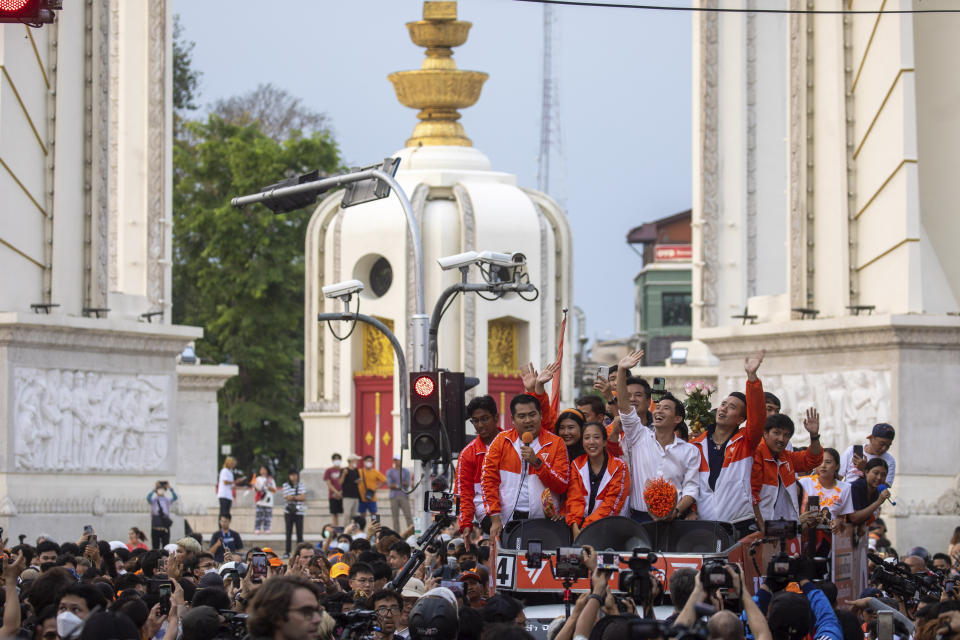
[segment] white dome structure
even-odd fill
[[[459,271],[441,271],[437,258],[468,251],[493,251],[524,254],[530,281],[540,292],[532,302],[512,293],[491,301],[468,292],[455,298],[439,326],[438,367],[481,379],[473,393],[491,393],[502,410],[522,387],[516,372],[529,361],[538,367],[556,358],[564,309],[572,307],[572,239],[566,215],[548,195],[517,186],[516,176],[493,170],[489,159],[466,139],[456,109],[474,104],[487,74],[457,70],[449,48],[464,43],[471,23],[456,21],[456,3],[424,2],[424,20],[407,24],[414,42],[428,47],[423,69],[391,74],[400,101],[421,110],[420,121],[405,148],[394,155],[401,160],[396,178],[410,198],[421,230],[427,314],[444,289],[459,281]],[[304,465],[309,472],[327,467],[332,453],[374,455],[383,470],[400,449],[399,407],[393,350],[377,331],[361,324],[347,341],[339,341],[316,318],[319,312],[341,311],[340,302],[323,299],[321,286],[356,278],[366,285],[359,297],[360,312],[377,317],[391,327],[409,355],[412,341],[410,322],[415,311],[414,264],[405,216],[395,196],[342,210],[342,190],[322,200],[309,223],[306,244]],[[561,401],[573,402],[573,345],[568,334],[562,372]],[[470,281],[480,281],[476,267],[471,268]],[[332,328],[343,334],[348,328],[340,322]]]

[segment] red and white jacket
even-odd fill
[[[567,525],[576,525],[582,528],[600,519],[612,516],[626,515],[631,483],[628,469],[624,461],[609,455],[607,466],[598,488],[593,511],[586,514],[590,493],[590,469],[587,455],[581,455],[571,463],[571,475],[565,507]]]
[[[483,506],[487,516],[500,515],[503,525],[510,521],[515,509],[528,512],[531,519],[545,517],[541,498],[545,489],[549,489],[557,497],[567,491],[570,471],[565,444],[562,439],[542,427],[538,436],[530,445],[536,454],[544,463],[538,468],[531,464],[527,466],[527,504],[517,504],[521,488],[522,461],[519,450],[523,444],[517,429],[513,429],[499,433],[490,446],[485,457],[482,476]]]
[[[483,504],[481,484],[484,460],[488,450],[479,436],[472,441],[460,452],[457,462],[456,485],[455,492],[460,498],[460,514],[458,518],[459,528],[464,529],[471,526],[474,520],[482,521],[486,514]]]
[[[775,460],[765,441],[762,441],[756,449],[753,459],[751,485],[753,500],[759,507],[760,513],[764,520],[770,520],[782,517],[789,520],[796,520],[799,515],[799,499],[796,478],[798,473],[804,474],[819,466],[823,458],[822,448],[818,456],[811,454],[809,449],[799,452],[783,450]],[[779,486],[781,482],[790,501],[790,505],[777,505]]]
[[[766,416],[765,399],[761,380],[751,381],[746,382],[746,407],[747,411],[746,426],[738,429],[731,437],[725,449],[722,468],[716,480],[715,488],[710,489],[709,444],[707,440],[711,432],[705,432],[691,442],[700,448],[701,457],[699,497],[697,506],[700,519],[736,522],[754,517],[751,493],[751,476],[754,452],[762,439]]]

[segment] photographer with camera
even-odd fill
[[[724,603],[735,599],[745,614],[747,624],[755,640],[772,640],[773,636],[765,618],[759,607],[744,588],[740,565],[716,565],[713,571],[701,571],[694,576],[694,588],[674,623],[675,627],[691,629],[695,626],[697,615],[697,604],[707,604],[721,609],[711,616],[707,624],[710,639],[723,640],[742,640],[745,636],[743,624],[736,614],[723,609]],[[718,593],[722,588],[725,593]]]
[[[811,581],[822,577],[816,559],[800,556],[790,558],[779,555],[770,560],[767,575],[755,599],[761,611],[765,613],[771,631],[778,640],[803,640],[810,633],[815,640],[843,640],[843,635],[838,618],[825,594]],[[802,594],[792,593],[785,589],[793,580],[799,584]],[[813,621],[813,629],[809,629]]]
[[[170,543],[170,531],[173,521],[170,517],[172,503],[177,500],[178,496],[168,481],[157,480],[153,490],[148,493],[146,500],[151,506],[151,539],[153,549],[159,549]]]
[[[499,536],[505,525],[513,520],[523,520],[544,517],[542,494],[548,489],[554,496],[567,492],[570,470],[565,445],[562,439],[541,427],[541,407],[538,399],[525,393],[514,397],[510,404],[511,416],[515,427],[497,435],[489,449],[484,462],[482,482],[484,507],[491,520],[490,533],[491,539]]]

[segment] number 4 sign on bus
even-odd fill
[[[514,585],[514,572],[516,556],[512,555],[498,555],[495,575],[495,583],[497,588],[506,589],[512,589]]]

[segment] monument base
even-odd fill
[[[62,315],[0,313],[0,420],[0,525],[10,541],[22,534],[31,542],[42,532],[61,542],[79,539],[84,525],[92,524],[101,539],[126,541],[131,525],[150,533],[150,514],[146,496],[158,480],[169,480],[180,496],[173,509],[174,531],[182,531],[182,514],[200,511],[217,502],[213,488],[217,472],[217,389],[238,370],[233,366],[176,365],[176,357],[189,342],[203,335],[200,328],[108,319],[79,318]]]
[[[781,412],[790,416],[796,425],[795,446],[805,446],[810,441],[802,427],[802,413],[812,405],[819,410],[823,445],[842,451],[851,444],[862,444],[876,422],[888,422],[898,430],[890,452],[896,460],[896,478],[892,490],[896,506],[885,504],[882,513],[892,542],[901,553],[918,544],[932,551],[945,550],[960,511],[956,460],[960,447],[960,433],[955,428],[950,392],[960,386],[960,317],[923,315],[879,315],[805,320],[696,330],[696,337],[706,343],[719,361],[719,397],[744,387],[743,358],[763,348],[768,352],[760,373],[765,390],[776,394],[782,402]]]

